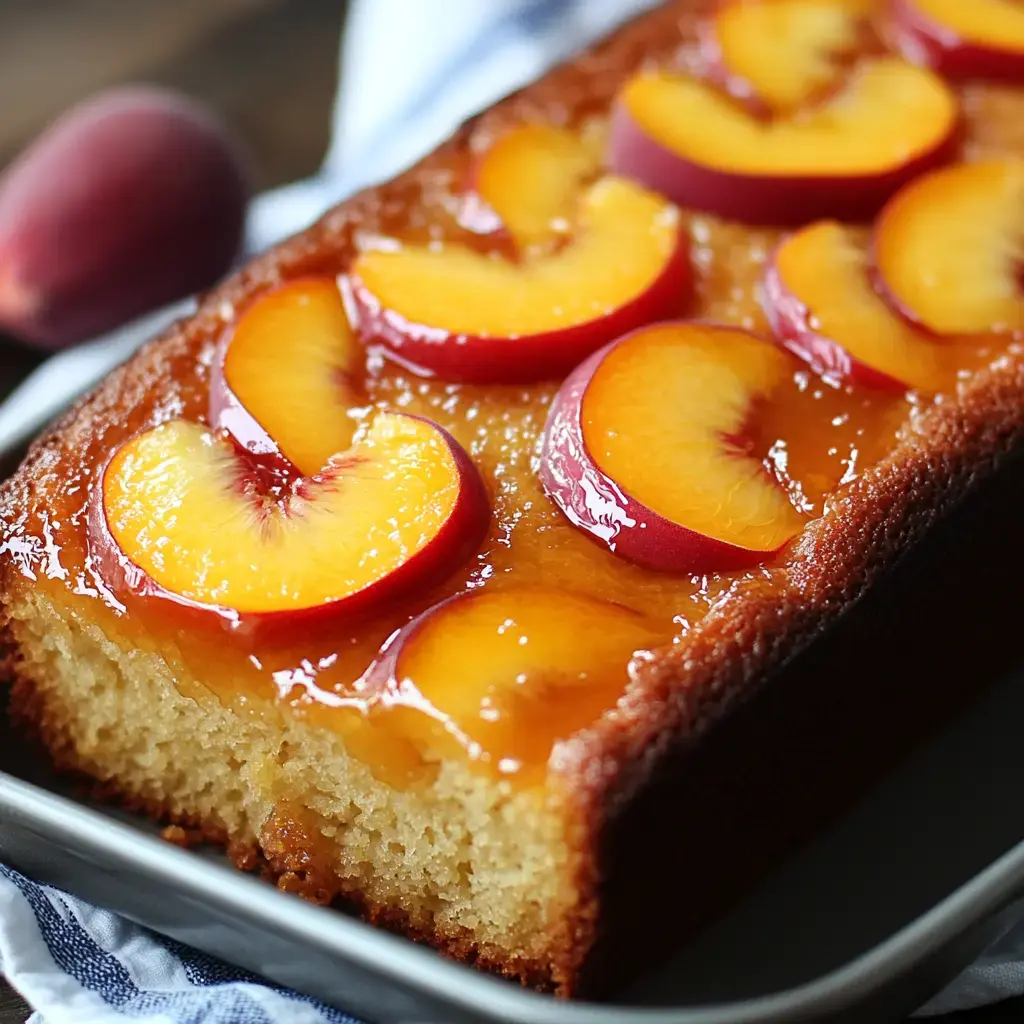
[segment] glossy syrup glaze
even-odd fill
[[[175,416],[206,421],[211,367],[220,340],[236,315],[237,284],[177,344],[138,361],[136,374],[101,395],[36,464],[32,486],[5,490],[0,505],[0,554],[59,605],[92,621],[123,648],[159,652],[186,693],[198,682],[244,714],[298,713],[345,734],[349,749],[394,785],[431,777],[433,755],[388,725],[389,707],[396,703],[393,684],[367,683],[365,673],[390,635],[435,603],[467,589],[546,586],[623,604],[643,616],[645,632],[662,644],[682,643],[713,602],[747,578],[774,579],[786,573],[786,550],[769,564],[721,576],[682,578],[646,571],[619,559],[570,525],[539,487],[536,462],[546,411],[558,383],[509,387],[447,384],[419,378],[373,351],[366,354],[365,401],[352,411],[357,423],[366,423],[379,408],[428,416],[460,440],[481,470],[494,510],[487,536],[476,555],[430,592],[412,593],[371,614],[333,621],[329,627],[253,630],[234,627],[228,619],[197,618],[165,600],[112,591],[90,554],[87,529],[89,503],[102,468],[117,446],[141,429]],[[456,239],[480,246],[485,244],[465,228],[460,190],[471,155],[509,124],[537,117],[571,125],[601,117],[622,78],[645,59],[683,66],[693,64],[700,3],[676,3],[479,120],[472,131],[427,160],[418,170],[333,212],[313,235],[315,256],[298,246],[279,262],[281,278],[317,273],[343,274],[358,247],[385,237],[416,241]],[[750,425],[750,445],[808,520],[893,446],[898,433],[920,405],[941,399],[827,385],[794,360],[786,384],[759,410]],[[768,333],[757,290],[766,260],[781,234],[687,214],[697,292],[678,312]],[[1024,95],[1005,87],[970,85],[964,94],[967,158],[1024,153]],[[551,713],[563,704],[540,699],[514,702],[522,730],[542,739],[529,745],[535,764],[504,757],[504,750],[463,745],[483,769],[534,782],[553,744],[580,726],[571,712]],[[992,360],[1007,344],[1000,342],[948,348],[949,393],[958,377]],[[592,683],[612,705],[645,655],[639,650],[631,661],[606,666]],[[524,692],[546,681],[527,676],[519,682]]]

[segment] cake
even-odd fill
[[[678,808],[731,806],[697,759],[723,750],[729,724],[809,641],[828,633],[882,572],[1017,449],[1024,426],[1024,306],[1016,280],[1024,222],[1024,12],[1007,0],[967,5],[950,0],[674,0],[484,113],[406,174],[349,200],[203,297],[197,314],[155,339],[36,442],[0,495],[0,617],[13,714],[64,770],[172,827],[171,837],[222,843],[236,862],[311,900],[341,903],[457,958],[567,997],[606,990],[618,952],[661,928],[674,891],[700,906],[709,880],[665,871],[710,839],[697,821],[679,829]],[[787,725],[751,717],[733,764],[787,738]]]

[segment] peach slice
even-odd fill
[[[795,233],[779,244],[767,269],[764,284],[765,311],[777,340],[822,376],[835,382],[849,380],[871,387],[900,392],[913,388],[929,391],[939,390],[942,380],[942,366],[934,339],[920,332],[892,312],[871,286],[867,257],[863,247],[856,242],[849,228],[824,220]]]
[[[586,136],[550,125],[530,123],[517,126],[499,136],[476,163],[472,181],[473,193],[493,213],[497,224],[509,232],[518,247],[525,249],[565,238],[571,230],[580,193],[600,169],[601,155],[592,135]]]
[[[266,493],[256,484],[250,463],[233,445],[193,423],[174,419],[138,435],[115,452],[93,494],[90,540],[107,584],[146,596],[157,596],[234,621],[293,620],[296,614],[346,614],[401,590],[449,574],[480,542],[490,513],[480,477],[465,451],[439,426],[417,417],[380,412],[365,433],[349,450],[330,460],[320,475],[299,480],[283,497]]]
[[[1024,9],[1017,0],[892,0],[893,35],[899,48],[908,59],[933,68],[945,76],[954,79],[977,78],[1016,82],[1024,80]]]
[[[874,253],[876,285],[892,306],[916,324],[938,335],[971,335],[1020,331],[1024,326],[1024,305],[1017,275],[1024,247],[1024,161],[1010,160],[956,166],[928,176],[908,186],[887,205],[875,226]]]
[[[535,776],[542,773],[558,740],[567,739],[614,706],[627,687],[632,655],[664,641],[647,617],[621,605],[550,587],[517,586],[500,589],[485,588],[450,598],[418,617],[391,638],[367,676],[380,688],[375,711],[386,711],[389,731],[409,738],[428,760],[471,759],[498,775]]]
[[[453,381],[516,383],[561,376],[601,345],[644,322],[678,313],[688,301],[691,285],[688,239],[676,209],[660,197],[622,179],[605,176],[576,194],[570,227],[561,246],[523,249],[518,260],[500,259],[455,243],[441,246],[406,246],[365,251],[355,260],[347,286],[351,321],[365,340],[382,344],[395,358],[422,373]],[[538,130],[516,134],[506,150],[500,149],[493,168],[481,171],[481,185],[490,203],[510,218],[510,227],[525,241],[536,241],[549,232],[583,171],[579,147],[551,141],[557,136]]]
[[[706,54],[713,66],[712,78],[720,80],[730,94],[738,98],[749,98],[773,111],[789,111],[819,96],[836,81],[842,59],[859,48],[863,38],[863,19],[878,6],[876,0],[725,0],[711,20],[704,40]]]
[[[798,225],[810,220],[829,217],[853,221],[870,219],[900,186],[954,156],[958,147],[959,105],[955,93],[934,74],[892,57],[859,64],[841,90],[818,105],[772,119],[759,118],[710,84],[663,71],[642,71],[629,80],[620,94],[613,115],[610,148],[611,169],[663,194],[679,205],[757,224]]]
[[[757,563],[775,553],[801,528],[802,519],[781,489],[768,476],[761,460],[748,452],[742,440],[752,409],[790,373],[790,359],[775,347],[738,328],[678,321],[642,329],[596,352],[568,377],[552,403],[544,437],[540,474],[546,491],[574,524],[608,546],[616,554],[652,568],[681,573],[721,571]]]
[[[320,472],[331,456],[344,451],[351,445],[356,425],[346,411],[362,399],[354,375],[363,361],[363,350],[349,326],[337,284],[332,278],[303,278],[286,283],[258,297],[242,315],[220,347],[212,373],[210,392],[211,423],[228,431],[242,447],[254,455],[288,463],[307,476]]]

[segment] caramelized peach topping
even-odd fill
[[[628,687],[635,654],[673,639],[667,607],[723,593],[746,572],[770,573],[810,515],[887,449],[913,403],[948,390],[993,339],[1015,337],[1024,325],[1018,274],[1023,236],[1024,165],[1014,159],[946,167],[958,150],[959,96],[928,66],[969,68],[976,54],[998,50],[1006,68],[1024,44],[1016,6],[987,0],[988,25],[951,0],[726,0],[703,25],[707,76],[644,67],[623,83],[613,109],[606,161],[592,134],[538,123],[504,124],[458,178],[459,197],[491,213],[493,232],[420,244],[394,236],[352,252],[334,277],[298,277],[257,296],[223,336],[213,361],[208,428],[195,419],[158,422],[120,444],[93,491],[89,547],[114,592],[164,598],[198,612],[257,624],[312,616],[342,635],[332,653],[274,673],[317,695],[357,755],[410,779],[425,765],[467,756],[491,772],[536,782],[557,744],[613,707]],[[738,233],[716,215],[798,230]],[[878,52],[887,27],[919,64]],[[692,310],[725,314],[726,324],[685,318]],[[339,679],[314,681],[334,665]]]

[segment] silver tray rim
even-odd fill
[[[662,1008],[606,1003],[567,1002],[526,990],[446,959],[435,951],[331,909],[305,903],[239,871],[177,847],[92,808],[0,770],[0,819],[47,840],[55,840],[101,862],[129,867],[137,874],[249,921],[304,942],[313,934],[322,948],[340,958],[464,1012],[484,1012],[490,1019],[535,1024],[626,1024],[766,1024],[770,1022],[822,1018],[843,1013],[904,978],[967,932],[1003,911],[1024,890],[1024,842],[1012,848],[917,919],[851,962],[810,982],[766,996],[694,1007]]]

